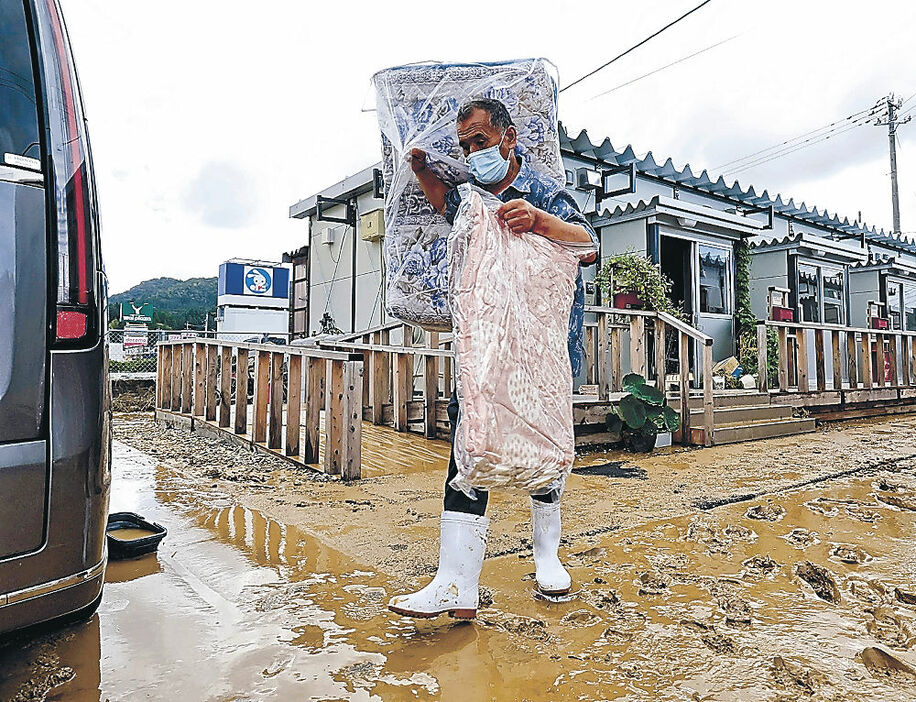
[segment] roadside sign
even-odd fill
[[[151,323],[153,314],[153,306],[150,302],[140,303],[132,302],[121,303],[120,317],[123,322],[140,322]]]

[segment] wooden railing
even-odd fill
[[[332,340],[318,342],[321,348],[360,354],[367,370],[363,377],[364,417],[376,425],[391,425],[398,431],[408,431],[411,424],[420,426],[422,434],[428,438],[448,438],[446,406],[451,394],[454,375],[451,335],[430,332],[400,322],[385,325]],[[424,346],[414,345],[414,339],[422,337]]]
[[[622,379],[628,372],[638,373],[668,391],[664,377],[673,375],[665,371],[659,380],[657,368],[672,369],[682,409],[680,437],[685,444],[691,442],[690,392],[692,387],[702,391],[704,443],[710,445],[714,441],[712,379],[712,339],[671,315],[649,311],[598,307],[587,307],[586,312],[596,315],[597,321],[585,325],[585,363],[587,383],[599,385],[598,403],[608,403],[612,394],[622,392]],[[399,321],[318,343],[321,348],[362,354],[366,372],[363,377],[364,417],[376,424],[390,425],[400,432],[418,428],[427,437],[448,438],[448,426],[445,410],[454,380],[454,363],[451,334],[428,332]],[[693,367],[700,370],[699,378],[694,376]],[[420,337],[423,343],[413,344]]]
[[[916,332],[869,329],[825,324],[761,321],[757,325],[758,367],[758,388],[761,392],[798,393],[907,388],[916,385]],[[775,332],[777,345],[775,378],[768,378],[768,340]],[[846,401],[868,401],[868,395],[864,394],[859,398],[850,398]]]
[[[622,391],[622,379],[629,373],[638,373],[667,393],[669,389],[669,369],[674,369],[681,412],[680,441],[691,444],[690,387],[702,390],[704,444],[708,446],[714,443],[714,407],[712,377],[713,356],[712,349],[713,339],[673,316],[662,312],[590,306],[585,312],[595,314],[598,321],[586,325],[585,342],[586,379],[591,384],[598,385],[598,401],[608,401],[613,393]],[[700,372],[699,377],[694,377],[692,366]]]
[[[361,356],[345,352],[306,347],[255,344],[201,339],[162,341],[158,346],[156,403],[158,409],[204,421],[213,429],[246,438],[255,447],[276,454],[303,465],[319,463],[319,446],[324,448],[323,471],[349,480],[359,478],[361,473],[361,410],[363,402],[363,362]],[[325,418],[323,434],[320,420],[323,409]],[[249,379],[249,367],[253,376],[253,384]]]

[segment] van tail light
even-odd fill
[[[83,312],[71,310],[65,310],[58,308],[56,319],[56,336],[58,340],[72,340],[84,338],[88,330],[88,315]]]
[[[34,5],[41,46],[48,133],[48,153],[56,216],[52,222],[52,230],[56,229],[57,284],[55,337],[59,341],[93,343],[99,333],[98,304],[96,297],[95,253],[97,220],[94,214],[94,188],[89,147],[78,84],[66,31],[56,0],[39,0]]]

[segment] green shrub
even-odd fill
[[[683,319],[683,312],[674,305],[670,299],[672,283],[662,272],[659,265],[652,262],[645,256],[640,255],[631,250],[614,255],[605,260],[595,279],[596,285],[609,297],[622,292],[631,292],[638,296],[646,305],[648,309],[667,313]]]

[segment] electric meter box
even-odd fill
[[[376,209],[360,215],[360,228],[361,238],[366,241],[377,241],[383,238],[385,229],[384,224],[384,213],[383,209]]]

